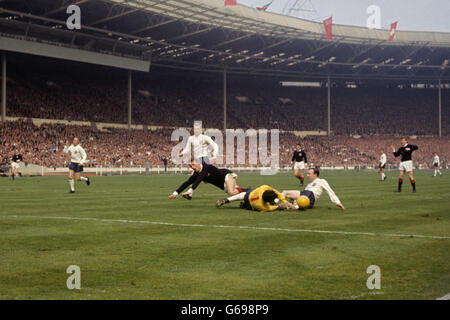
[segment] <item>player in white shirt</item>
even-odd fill
[[[70,146],[68,140],[63,150],[63,154],[71,154],[71,162],[69,166],[69,174],[68,176],[70,188],[70,194],[75,192],[73,176],[75,175],[77,181],[85,181],[88,186],[90,185],[90,178],[80,175],[83,170],[83,166],[87,161],[87,155],[84,149],[79,144],[79,140],[76,136]]]
[[[202,129],[201,122],[194,122],[194,135],[190,136],[185,147],[182,152],[180,152],[179,156],[182,157],[188,154],[191,155],[191,151],[193,151],[193,155],[194,161],[203,164],[214,164],[219,150],[218,145],[208,136],[202,134]],[[211,161],[209,160],[208,155],[208,148],[210,145],[213,148]]]
[[[329,196],[331,201],[336,205],[343,210],[345,210],[345,208],[339,199],[326,180],[319,178],[320,172],[318,168],[310,168],[307,173],[307,177],[310,183],[306,186],[305,190],[300,191],[296,190],[286,190],[281,193],[286,198],[291,199],[295,201],[301,196],[307,196],[310,201],[310,209],[314,206],[315,201],[319,199],[323,192],[323,190],[327,192]]]
[[[439,157],[435,151],[433,159],[434,175],[435,178],[438,172],[441,177],[442,175],[442,174],[439,168],[440,168],[440,161]]]
[[[381,173],[381,181],[385,181],[387,177],[384,172],[387,160],[386,154],[385,154],[383,149],[381,149],[381,156],[380,154],[379,162],[378,173]]]

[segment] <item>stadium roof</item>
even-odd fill
[[[17,37],[80,49],[110,53],[142,60],[151,59],[153,65],[192,70],[217,72],[226,69],[232,73],[243,73],[311,78],[332,76],[337,78],[436,79],[450,80],[450,33],[397,31],[396,41],[388,42],[389,31],[338,25],[333,26],[333,40],[326,39],[322,24],[291,17],[256,10],[245,6],[225,7],[223,0],[0,0],[0,28],[2,36]],[[71,3],[81,7],[82,30],[70,30],[66,28],[67,8]]]
[[[256,10],[243,5],[231,6],[224,6],[224,0],[168,0],[164,1],[156,0],[111,0],[117,3],[182,20],[193,23],[236,30],[268,36],[277,36],[298,39],[326,40],[322,24],[289,16]],[[429,46],[440,46],[450,48],[450,33],[398,31],[395,42],[388,42],[389,30],[378,30],[352,26],[333,25],[333,36],[341,42],[363,44],[377,43],[381,42],[387,45],[404,45],[421,46],[425,44]]]

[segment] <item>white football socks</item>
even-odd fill
[[[88,181],[88,178],[83,176],[82,176],[79,178],[83,181]]]
[[[228,201],[244,200],[244,199],[246,192],[242,192],[238,194],[230,197],[226,199],[230,200]]]
[[[75,191],[74,186],[74,180],[72,179],[73,180],[69,180],[69,184],[71,189],[71,191]]]

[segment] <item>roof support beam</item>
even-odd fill
[[[126,11],[122,10],[122,12],[115,15],[109,16],[105,18],[94,22],[90,24],[92,26],[106,22],[122,17],[139,11],[138,9],[133,9]]]
[[[58,8],[44,13],[43,16],[48,17],[52,15],[61,11],[65,11],[69,5],[75,5],[79,6],[82,4],[89,2],[91,0],[82,0],[75,2],[72,1],[74,0],[63,0],[62,5]]]

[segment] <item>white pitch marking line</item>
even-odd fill
[[[79,221],[115,222],[126,223],[136,223],[156,225],[162,225],[180,227],[194,227],[232,229],[243,229],[263,231],[274,231],[293,232],[316,233],[338,234],[351,235],[364,235],[371,236],[394,237],[425,238],[434,239],[450,239],[450,236],[415,235],[401,234],[385,234],[381,233],[359,232],[334,231],[320,230],[296,229],[261,227],[243,226],[221,225],[188,224],[152,221],[111,219],[76,217],[41,216],[29,216],[7,215],[0,215],[3,218],[21,218],[44,219],[66,220]]]
[[[364,296],[371,295],[381,295],[384,293],[382,292],[374,291],[376,292],[371,292],[359,294],[360,295],[351,296],[351,299],[357,299]]]
[[[446,294],[445,296],[435,299],[438,300],[450,300],[450,293]]]

